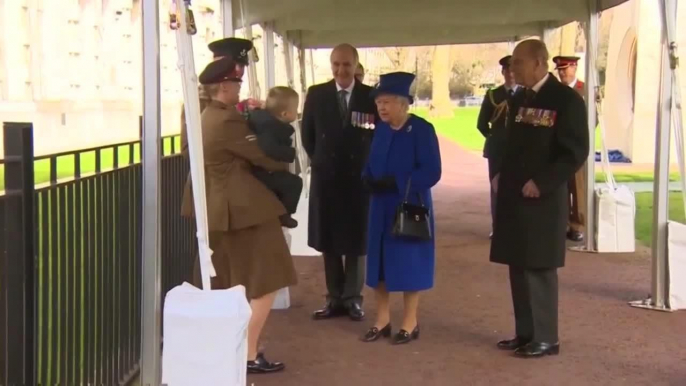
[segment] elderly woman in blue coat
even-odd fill
[[[373,95],[381,121],[376,126],[368,161],[362,176],[371,192],[368,235],[367,285],[374,288],[377,312],[376,322],[361,339],[366,342],[375,341],[382,337],[391,337],[389,292],[404,292],[404,316],[399,330],[392,338],[393,344],[405,344],[419,337],[419,325],[417,315],[420,291],[431,289],[434,283],[435,245],[433,238],[421,241],[394,235],[392,231],[398,206],[404,201],[409,183],[408,203],[424,205],[429,211],[429,225],[433,236],[434,230],[431,189],[441,178],[441,163],[438,140],[433,126],[425,120],[409,113],[409,105],[414,101],[409,91],[415,76],[409,73],[398,72],[382,75]]]

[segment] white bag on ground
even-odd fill
[[[597,226],[596,239],[597,251],[602,253],[607,252],[635,252],[635,199],[634,192],[628,187],[624,185],[620,185],[613,188],[611,185],[598,188],[595,191],[596,209],[596,222]]]
[[[666,295],[668,308],[672,310],[681,310],[686,309],[686,225],[673,221],[668,221],[667,261],[668,291]],[[674,126],[674,139],[677,159],[680,175],[681,194],[686,218],[686,152],[684,140],[683,117],[680,75],[679,67],[673,70],[672,87],[672,122]],[[676,39],[676,27],[668,16],[666,28],[668,40],[673,43]]]
[[[668,256],[669,260],[668,268],[669,282],[668,305],[671,310],[675,310],[686,309],[686,225],[673,221],[669,221],[668,226]]]
[[[247,329],[251,314],[251,309],[245,295],[245,289],[242,285],[225,290],[204,291],[185,283],[169,291],[166,297],[164,309],[164,340],[162,362],[162,383],[171,386],[196,386],[200,385],[215,386],[241,386],[246,385]]]
[[[636,208],[634,192],[627,185],[617,185],[609,160],[609,154],[607,149],[603,111],[601,103],[597,101],[596,105],[601,136],[601,164],[605,177],[605,185],[595,189],[595,195],[596,218],[594,219],[596,226],[595,241],[597,252],[603,253],[614,252],[635,252],[635,216]],[[594,70],[591,76],[597,76]]]

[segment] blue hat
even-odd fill
[[[380,81],[371,93],[371,97],[374,98],[382,94],[389,94],[401,96],[408,98],[410,103],[414,103],[414,99],[410,93],[410,88],[415,78],[415,75],[407,72],[394,72],[392,73],[384,74],[380,76]]]

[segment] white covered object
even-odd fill
[[[612,252],[635,252],[635,220],[636,206],[634,193],[627,185],[617,185],[609,160],[609,156],[606,144],[606,131],[602,105],[596,101],[596,106],[601,136],[601,165],[605,174],[606,185],[595,189],[595,195],[596,216],[595,220],[596,228],[595,238],[597,252],[603,253]],[[597,78],[597,73],[593,70],[590,75]]]
[[[668,256],[669,260],[668,269],[669,280],[668,301],[668,307],[673,310],[686,309],[686,225],[673,221],[669,221],[668,226]]]
[[[634,193],[630,188],[625,185],[620,185],[613,188],[610,186],[603,187],[596,189],[595,194],[596,206],[597,210],[596,215],[596,222],[597,226],[596,235],[597,252],[635,252],[635,198]]]
[[[165,300],[164,311],[164,340],[162,366],[163,370],[162,383],[171,386],[242,386],[246,384],[247,339],[247,328],[252,313],[242,285],[225,290],[201,290],[185,282],[168,292]]]

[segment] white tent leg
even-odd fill
[[[294,67],[293,48],[294,46],[290,36],[286,35],[288,36],[283,37],[283,51],[285,62],[287,78],[288,86],[291,88],[295,88],[294,76]]]
[[[267,22],[262,25],[264,35],[263,38],[264,53],[265,59],[265,76],[266,88],[267,92],[271,88],[275,86],[275,57],[274,50],[275,52],[274,31],[272,22]]]
[[[595,129],[597,125],[596,114],[596,97],[598,84],[598,80],[595,75],[596,69],[596,62],[598,43],[598,33],[599,7],[598,0],[589,0],[589,19],[586,25],[586,40],[587,44],[586,51],[586,93],[587,108],[588,114],[589,138],[589,156],[585,167],[586,185],[585,250],[592,251],[596,250],[595,240],[596,226],[595,185]]]
[[[223,33],[223,37],[233,37],[235,33],[235,29],[234,26],[233,21],[232,0],[221,0],[221,10]]]
[[[544,42],[548,47],[550,50],[550,43],[551,45],[550,39],[553,29],[549,28],[546,22],[541,28],[540,36],[540,40]],[[509,51],[511,52],[514,50],[512,49]],[[511,43],[512,44],[515,42]]]
[[[672,105],[671,101],[673,76],[670,64],[667,31],[667,17],[672,18],[672,23],[676,24],[677,10],[676,4],[677,0],[661,0],[660,4],[662,12],[662,57],[660,95],[658,106],[658,114],[656,132],[656,144],[653,213],[652,246],[651,297],[645,300],[632,302],[632,306],[663,311],[669,311],[665,302],[668,282],[667,261],[667,249],[668,237],[667,233],[669,192],[668,188],[669,180],[669,168],[670,136]]]
[[[300,162],[303,179],[303,189],[305,193],[305,197],[309,197],[309,172],[308,157],[302,145],[301,133],[301,121],[299,121],[298,134],[298,138],[300,138],[299,151],[298,157]],[[304,102],[307,92],[306,57],[306,51],[302,47],[302,43],[300,40],[298,51],[301,86],[300,111],[303,111]]]
[[[161,380],[161,319],[160,242],[159,236],[160,216],[159,200],[160,186],[160,156],[161,116],[160,93],[160,52],[159,7],[157,0],[143,0],[142,7],[143,62],[143,98],[142,179],[143,187],[142,270],[141,361],[140,368],[142,385],[159,385]]]
[[[315,70],[314,66],[313,49],[309,49],[309,53],[310,67],[312,82],[313,85],[316,84]]]
[[[260,88],[257,76],[256,64],[252,60],[248,67],[249,91],[249,97],[259,100],[261,99],[260,94]],[[246,39],[252,41],[253,39],[252,29],[252,25],[244,26],[245,36]]]

